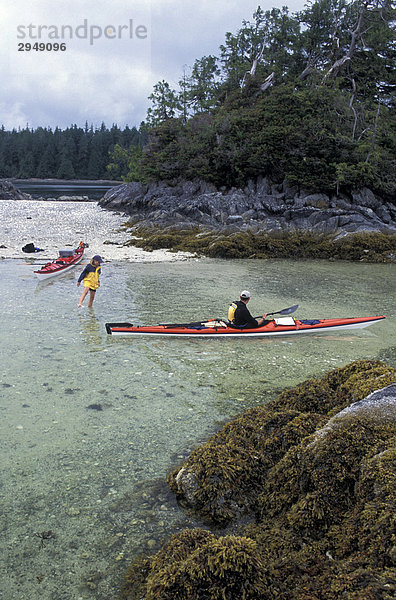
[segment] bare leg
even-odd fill
[[[89,289],[88,287],[84,287],[83,291],[80,297],[78,307],[81,307],[83,302],[85,298],[88,293]]]
[[[91,307],[93,303],[95,297],[96,291],[97,290],[89,290],[90,292],[90,296],[88,304],[88,307]]]

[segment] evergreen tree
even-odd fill
[[[206,56],[195,61],[189,81],[189,87],[187,87],[187,97],[189,100],[189,105],[193,107],[194,112],[206,111],[212,109],[215,105],[217,101],[219,88],[219,82],[220,70],[217,64],[217,58],[213,56]]]
[[[87,171],[88,178],[93,180],[98,179],[102,177],[102,172],[104,168],[104,160],[102,154],[103,150],[101,137],[97,130],[91,140],[89,151],[89,155]]]
[[[45,148],[39,160],[35,176],[44,179],[54,177],[56,176],[58,171],[57,166],[55,146],[54,141],[52,135],[48,140],[46,144]]]
[[[76,173],[77,177],[83,179],[87,177],[88,170],[89,150],[89,142],[88,135],[85,134],[80,137],[77,148],[77,166]]]
[[[179,94],[170,88],[170,84],[163,80],[155,84],[153,92],[149,97],[153,105],[147,110],[147,123],[151,126],[155,126],[175,117],[182,108],[180,103]]]
[[[75,124],[63,130],[57,127],[54,131],[42,127],[32,130],[28,127],[18,130],[6,131],[3,125],[0,129],[0,177],[18,177],[25,178],[34,177],[45,178],[58,177],[66,179],[77,178],[85,179],[109,176],[106,167],[109,160],[109,154],[113,151],[116,144],[127,150],[132,146],[141,148],[147,142],[147,131],[143,128],[141,133],[135,127],[122,130],[115,124],[110,130],[102,123],[99,129],[95,130],[86,123],[84,128],[79,127]]]

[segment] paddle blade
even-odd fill
[[[285,315],[290,314],[296,311],[299,305],[295,305],[293,306],[282,310],[277,313],[273,313],[271,314],[276,314]]]
[[[287,315],[292,313],[296,311],[299,305],[294,305],[294,306],[283,309],[279,311],[269,312],[268,311],[267,315]],[[260,316],[255,317],[255,319],[260,319],[262,315],[258,315]]]
[[[295,305],[278,311],[266,313],[269,315],[279,314],[280,315],[287,315],[292,313],[296,311],[299,305]]]

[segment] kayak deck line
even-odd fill
[[[382,316],[337,318],[329,319],[304,319],[300,320],[289,317],[285,317],[272,320],[264,326],[252,329],[239,329],[229,325],[226,321],[220,320],[200,321],[187,324],[162,324],[149,326],[143,325],[134,325],[130,323],[105,323],[106,330],[109,335],[122,336],[157,336],[217,338],[224,337],[270,337],[288,335],[298,335],[312,333],[322,333],[328,331],[359,329],[365,328],[386,318]]]

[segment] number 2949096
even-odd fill
[[[53,51],[57,52],[59,51],[63,52],[66,51],[66,43],[62,42],[63,43],[51,43],[37,42],[33,44],[28,42],[22,42],[18,44],[18,52],[29,52],[33,51],[40,52],[48,52]]]

